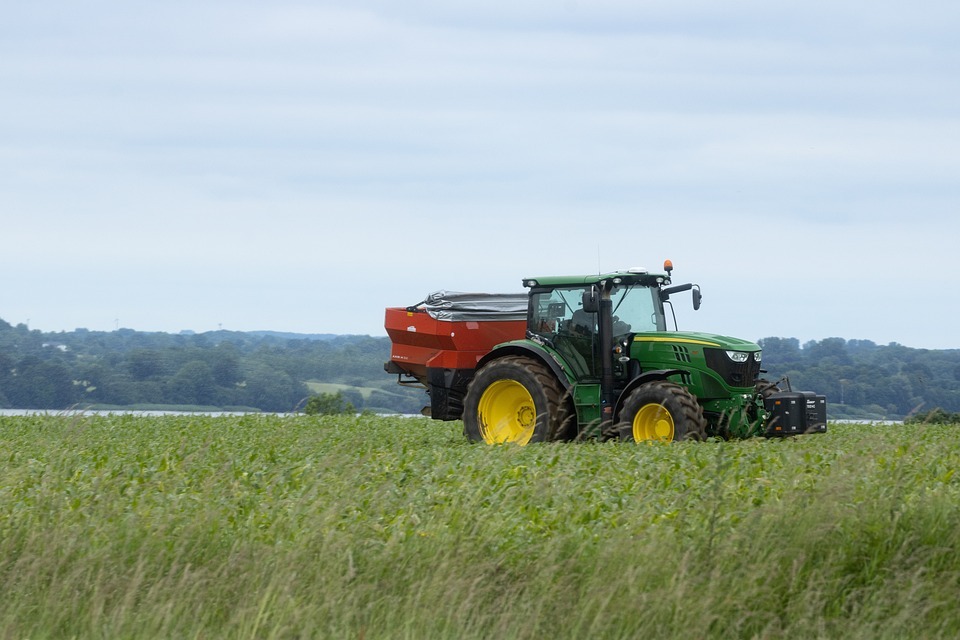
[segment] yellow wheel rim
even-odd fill
[[[636,414],[632,423],[632,432],[635,441],[657,440],[662,441],[673,441],[675,434],[675,425],[671,414],[662,404],[652,403],[643,406]]]
[[[489,386],[482,394],[478,404],[478,420],[482,439],[489,444],[511,442],[524,445],[529,442],[533,434],[536,421],[536,410],[532,396],[522,384],[513,380],[498,380]]]

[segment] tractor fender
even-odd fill
[[[476,370],[493,360],[509,355],[515,355],[528,357],[544,364],[551,370],[566,392],[572,385],[572,381],[559,361],[557,355],[535,343],[525,342],[514,342],[500,345],[481,358],[477,363]]]
[[[640,386],[649,382],[656,381],[667,380],[670,376],[683,374],[688,372],[681,369],[664,369],[660,370],[655,370],[645,371],[629,382],[619,396],[615,404],[613,417],[618,417],[622,408],[623,403],[633,390]]]

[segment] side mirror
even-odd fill
[[[599,313],[599,296],[596,288],[592,287],[583,293],[582,300],[582,311],[589,313]]]
[[[701,305],[702,297],[701,292],[698,285],[695,285],[692,291],[693,309],[698,311]]]
[[[672,294],[689,290],[696,285],[694,285],[689,283],[666,288],[660,291],[660,297],[663,302],[668,301],[671,294]]]

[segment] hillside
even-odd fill
[[[311,394],[309,383],[336,383],[355,408],[384,412],[415,413],[423,406],[423,391],[401,387],[382,370],[390,348],[386,339],[366,336],[295,335],[266,332],[240,332],[220,331],[198,334],[147,333],[125,329],[109,332],[78,330],[72,332],[46,333],[0,322],[0,407],[12,408],[61,409],[78,404],[102,407],[126,406],[149,407],[174,406],[291,412]]]
[[[179,406],[290,412],[316,391],[336,389],[356,408],[385,412],[417,413],[427,400],[422,390],[398,386],[394,377],[383,372],[383,363],[389,358],[389,341],[386,337],[316,334],[312,335],[219,331],[196,334],[150,333],[126,329],[104,332],[79,329],[71,332],[45,333],[0,321],[0,407],[59,410],[76,405],[139,407]],[[793,388],[814,390],[828,396],[830,418],[895,419],[936,408],[960,412],[960,350],[916,350],[896,343],[881,346],[869,341],[832,338],[800,344],[796,338],[767,337],[758,341],[762,347],[768,379],[790,378]]]

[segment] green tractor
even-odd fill
[[[691,290],[695,310],[701,305],[700,288],[695,284],[671,285],[672,264],[667,260],[662,274],[639,269],[589,276],[524,278],[523,284],[529,290],[523,315],[515,316],[518,337],[485,348],[470,333],[471,326],[477,337],[505,317],[506,305],[493,298],[491,315],[479,321],[477,300],[471,299],[472,322],[436,324],[436,334],[456,336],[473,349],[457,352],[459,365],[450,359],[450,351],[432,356],[418,378],[431,396],[434,419],[463,419],[465,435],[473,441],[519,443],[593,438],[644,441],[790,435],[826,431],[826,399],[811,392],[796,392],[762,378],[761,348],[753,342],[714,334],[668,330],[666,308],[673,310],[670,296]],[[410,372],[416,356],[399,349],[385,368],[394,373]],[[405,320],[421,341],[425,330],[411,325],[420,309],[409,306]]]

